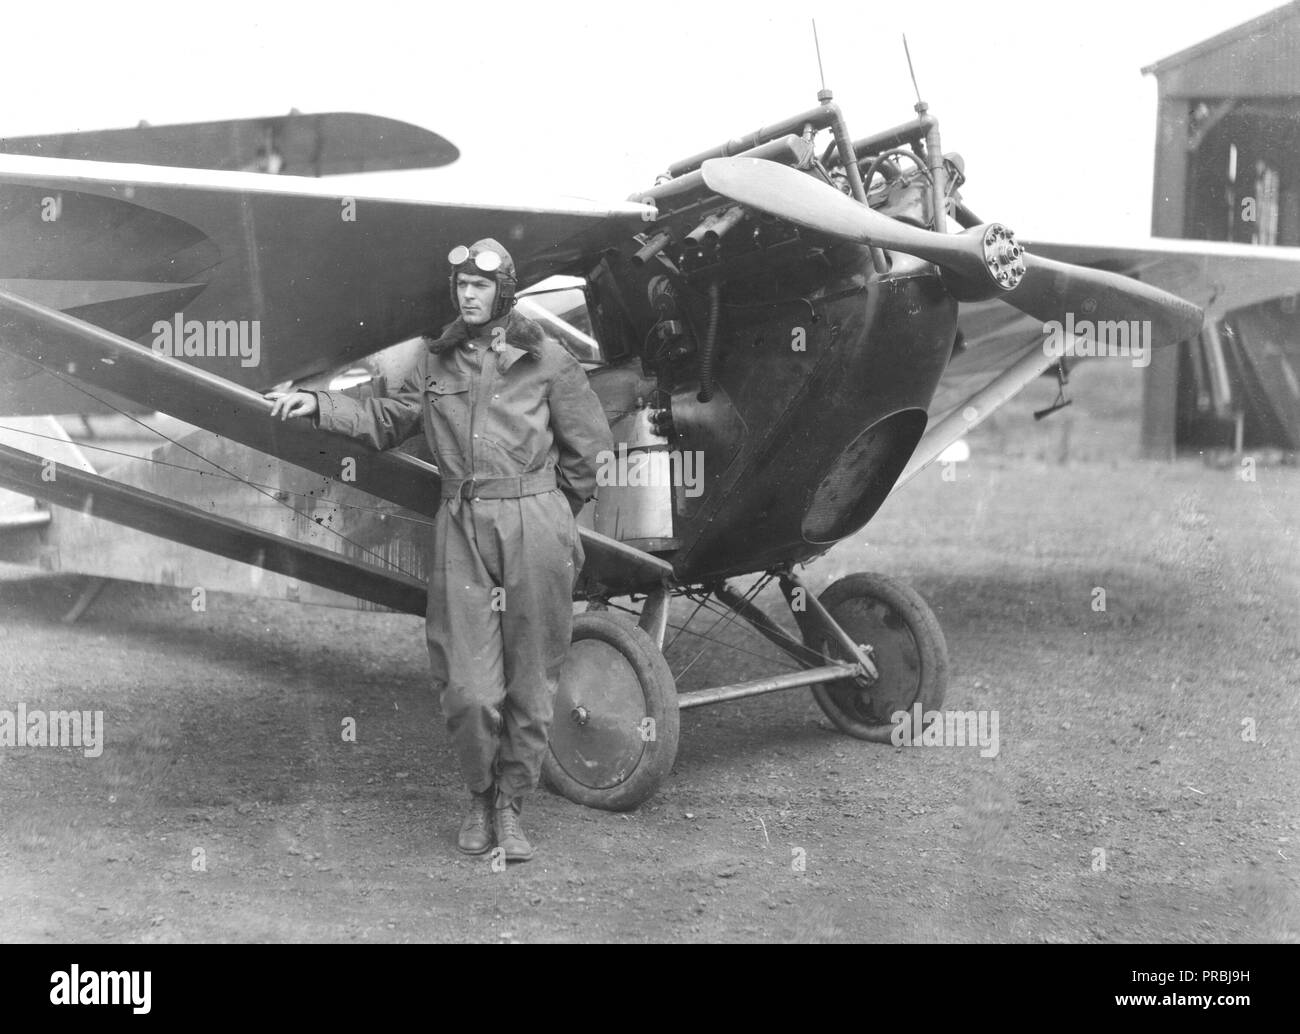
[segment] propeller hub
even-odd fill
[[[1001,224],[991,223],[985,229],[982,239],[983,256],[987,271],[998,288],[1009,292],[1019,286],[1026,272],[1023,249],[1018,243],[1013,232]]]

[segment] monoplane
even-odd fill
[[[1068,372],[1057,328],[1111,344],[1167,346],[1195,338],[1231,310],[1300,289],[1300,251],[1162,240],[1105,248],[1027,239],[966,207],[962,158],[943,149],[937,119],[922,102],[906,122],[855,140],[827,90],[813,107],[678,162],[626,201],[492,206],[336,187],[322,173],[446,163],[456,150],[432,133],[368,116],[330,115],[4,141],[0,158],[0,434],[0,484],[26,497],[0,516],[0,559],[51,571],[257,594],[303,602],[423,613],[425,544],[440,498],[438,469],[416,451],[371,452],[354,442],[268,419],[267,391],[332,386],[366,396],[396,386],[428,335],[455,317],[444,287],[447,255],[456,245],[492,235],[514,252],[526,291],[520,304],[584,362],[618,444],[597,500],[580,516],[587,559],[545,774],[552,787],[583,805],[621,810],[648,799],[674,764],[681,709],[807,686],[838,729],[865,740],[889,740],[897,713],[941,707],[949,669],[943,633],[928,604],[905,583],[879,573],[848,574],[814,597],[800,568],[864,527],[892,493],[1037,377]],[[743,621],[789,656],[792,670],[678,694],[663,655],[670,601],[679,595]],[[123,457],[67,435],[68,414],[119,414],[149,428],[159,444],[144,457]],[[784,591],[797,634],[758,607],[754,598],[772,580]],[[745,593],[728,581],[758,575]]]

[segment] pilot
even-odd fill
[[[433,680],[471,799],[459,832],[458,848],[479,855],[499,845],[507,861],[527,861],[534,852],[518,821],[524,798],[535,789],[548,742],[559,673],[571,639],[573,590],[584,559],[575,515],[595,493],[598,454],[613,449],[609,425],[581,365],[537,324],[514,310],[516,278],[512,257],[490,237],[450,252],[450,291],[460,314],[424,351],[396,394],[360,402],[334,391],[296,392],[276,397],[271,417],[312,417],[321,430],[348,435],[379,449],[392,448],[423,429],[441,473],[442,504],[435,518],[428,564],[427,640]]]

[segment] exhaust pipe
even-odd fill
[[[744,208],[738,205],[734,205],[726,209],[714,212],[686,236],[685,240],[687,244],[702,248],[714,246],[718,240],[737,225],[744,216]]]
[[[633,255],[632,262],[634,266],[640,267],[662,251],[671,242],[671,235],[666,231],[660,231],[652,236],[643,247]]]

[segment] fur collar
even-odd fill
[[[506,332],[505,343],[527,352],[535,357],[540,355],[547,334],[539,324],[512,309],[504,319],[493,322],[504,327]],[[441,336],[435,339],[429,339],[428,348],[431,353],[440,354],[468,340],[468,328],[462,317],[458,318],[445,328]]]

